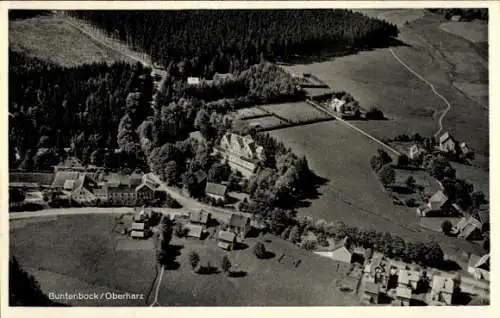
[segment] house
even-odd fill
[[[53,183],[54,175],[53,173],[42,173],[20,172],[9,172],[9,187],[45,187],[49,186]]]
[[[110,173],[104,177],[104,180],[109,187],[124,187],[122,186],[130,187],[134,187],[134,188],[140,185],[143,181],[143,177],[139,174],[134,173],[130,175],[128,175],[117,173]]]
[[[197,225],[201,225],[202,227],[207,226],[211,218],[211,214],[208,212],[201,209],[197,210],[195,210],[190,212],[189,217],[189,222],[192,224]]]
[[[483,279],[489,281],[490,263],[490,255],[489,253],[480,257],[476,255],[471,255],[469,258],[467,271],[475,277],[473,278],[479,279]]]
[[[193,237],[199,239],[201,239],[203,232],[203,226],[201,225],[189,223],[185,225],[185,228],[188,230],[187,235],[189,237]]]
[[[408,152],[408,156],[411,160],[415,160],[419,158],[421,156],[426,153],[426,150],[418,144],[415,144],[410,147]]]
[[[398,286],[395,291],[395,299],[399,302],[401,306],[409,306],[412,298],[412,292],[411,288],[402,286]]]
[[[345,103],[346,102],[337,98],[335,98],[331,100],[329,105],[330,107],[333,111],[341,113],[343,111],[343,107]]]
[[[70,171],[57,171],[54,176],[53,182],[52,183],[52,187],[58,189],[64,189],[65,184],[67,180],[75,180],[80,176],[80,172]]]
[[[97,187],[97,183],[86,174],[82,174],[75,180],[67,180],[64,185],[64,190],[70,192],[70,198],[75,201],[79,203],[84,204],[95,203],[97,200],[97,198],[93,192],[93,190]]]
[[[455,282],[452,277],[436,275],[434,275],[432,280],[431,287],[430,298],[434,305],[452,305],[452,297],[454,290],[455,286]]]
[[[226,81],[231,80],[234,78],[233,74],[229,73],[215,73],[212,80],[214,83],[218,83]]]
[[[378,304],[378,300],[380,292],[380,284],[375,283],[371,282],[366,282],[364,286],[364,290],[363,299],[367,302],[373,304]]]
[[[108,198],[109,202],[113,205],[132,206],[137,203],[137,196],[135,188],[123,185],[119,186],[108,186],[107,188]]]
[[[471,295],[475,295],[486,298],[490,298],[490,286],[489,275],[487,279],[483,279],[479,280],[474,277],[469,277],[462,275],[460,282],[460,291],[463,293],[467,293]]]
[[[348,248],[347,243],[348,237],[345,237],[341,240],[332,248],[330,257],[335,260],[347,263],[351,263],[353,254],[351,250]]]
[[[473,152],[469,145],[465,142],[461,142],[459,148],[460,146],[460,150],[462,154],[462,155],[466,156],[472,153]]]
[[[236,236],[234,233],[227,231],[219,231],[218,236],[218,247],[220,247],[226,250],[232,250],[234,247]]]
[[[206,143],[206,139],[202,134],[200,131],[196,131],[189,133],[189,138],[193,139],[199,142],[200,143]]]
[[[216,149],[216,151],[222,154],[223,160],[227,160],[231,168],[240,172],[247,178],[252,175],[257,167],[258,162],[265,159],[264,150],[262,146],[257,145],[251,136],[243,136],[232,133],[227,133],[222,137],[219,145]]]
[[[454,22],[458,22],[461,21],[461,15],[454,15],[452,16],[451,16],[450,20]]]
[[[375,257],[372,257],[372,258],[369,263],[365,265],[364,270],[365,276],[365,280],[370,282],[377,283],[381,282],[388,273],[386,269],[386,264],[387,263],[383,262],[383,257],[379,256]]]
[[[441,151],[449,153],[456,153],[457,151],[457,144],[456,142],[451,135],[447,132],[444,133],[444,134],[440,136],[438,146]]]
[[[207,175],[203,170],[199,169],[194,173],[194,177],[196,181],[196,183],[200,185],[206,182],[207,180]]]
[[[228,224],[228,230],[236,234],[238,239],[242,241],[246,236],[251,229],[251,222],[250,218],[239,214],[233,213],[230,217]]]
[[[452,230],[452,233],[457,234],[459,238],[470,240],[480,239],[482,236],[481,231],[482,225],[475,217],[470,216],[468,217],[464,217],[456,224]]]
[[[398,277],[398,286],[411,288],[413,290],[417,289],[417,285],[421,277],[421,273],[413,270],[409,270],[403,269],[405,270],[399,270]]]
[[[135,188],[136,195],[138,200],[142,200],[146,201],[154,199],[157,186],[156,184],[146,179],[144,179],[142,183]]]
[[[205,190],[205,192],[207,196],[216,200],[220,200],[225,201],[227,192],[227,188],[225,185],[209,182],[208,181]]]
[[[449,204],[449,200],[447,196],[440,190],[439,190],[431,196],[426,204],[422,205],[421,206],[417,208],[417,215],[420,216],[424,217],[431,213],[432,212],[439,212],[445,209],[448,204]]]
[[[196,86],[200,84],[201,83],[201,79],[198,77],[188,77],[187,80],[187,85],[192,86]]]
[[[480,208],[477,212],[475,216],[478,221],[483,225],[488,224],[489,226],[490,222],[490,213],[489,208]]]

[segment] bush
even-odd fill
[[[221,266],[222,270],[227,274],[232,266],[232,265],[227,255],[224,255],[221,261]]]
[[[387,165],[383,167],[382,168],[379,172],[379,178],[383,185],[386,187],[390,184],[394,183],[395,181],[395,170],[389,165]]]
[[[260,242],[258,242],[255,246],[253,251],[256,256],[256,257],[260,259],[265,258],[266,254],[266,249],[264,244]]]
[[[316,241],[310,240],[306,240],[302,245],[303,248],[309,251],[316,249],[317,245]]]
[[[188,258],[191,266],[193,270],[197,270],[196,269],[199,264],[200,260],[199,254],[194,251],[193,251],[189,253]]]
[[[452,231],[453,227],[452,223],[450,221],[446,220],[447,221],[442,222],[441,226],[442,232],[446,235],[450,235],[451,231]]]
[[[375,107],[371,107],[369,111],[366,114],[366,119],[373,120],[381,120],[385,119],[385,117],[382,111],[379,109]]]

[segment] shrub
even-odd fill
[[[232,265],[227,255],[224,255],[221,262],[221,267],[225,273],[228,273]]]
[[[382,111],[379,109],[375,107],[371,107],[369,111],[366,114],[366,119],[375,120],[381,120],[385,119],[385,117]]]
[[[191,251],[193,252],[190,252],[189,256],[188,256],[190,264],[193,270],[195,270],[198,265],[199,265],[200,259],[199,255],[195,251]]]
[[[391,166],[387,165],[383,167],[382,168],[379,172],[379,178],[383,185],[386,187],[390,184],[395,182],[395,171]]]
[[[309,251],[311,251],[315,249],[316,249],[317,244],[316,241],[310,240],[306,240],[308,241],[305,241],[302,245],[303,248]]]
[[[447,220],[443,222],[442,222],[441,226],[442,232],[446,235],[450,235],[451,232],[453,227],[452,223],[448,220]]]
[[[254,250],[254,254],[255,254],[257,258],[261,259],[265,257],[266,255],[266,250],[264,244],[260,242],[259,242],[255,245]]]

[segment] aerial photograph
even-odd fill
[[[488,8],[343,9],[164,9],[35,10],[11,9],[8,14],[8,183],[9,218],[8,306],[69,307],[410,306],[484,306],[490,304],[489,79]]]

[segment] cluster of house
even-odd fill
[[[138,214],[134,215],[132,221],[130,229],[130,236],[135,239],[141,239],[146,238],[150,236],[152,232],[149,223],[150,216],[143,208]]]
[[[422,217],[438,216],[442,214],[443,211],[448,211],[452,209],[458,214],[464,216],[454,224],[450,234],[455,235],[459,238],[465,239],[467,240],[480,239],[483,225],[489,224],[489,209],[480,209],[476,215],[468,215],[456,204],[451,202],[448,197],[444,194],[442,190],[439,190],[431,196],[426,203],[416,208],[417,216]]]
[[[449,132],[445,132],[438,138],[436,148],[443,153],[460,155],[466,157],[474,153],[469,145],[465,142],[458,142]],[[408,153],[408,157],[413,160],[415,160],[427,153],[427,150],[421,145],[416,143],[409,147]]]
[[[228,250],[234,249],[235,245],[244,242],[244,240],[251,228],[251,221],[249,217],[236,213],[232,213],[229,218],[228,222],[217,232],[217,245],[221,248]],[[212,219],[210,213],[202,209],[199,209],[189,212],[189,222],[183,226],[188,230],[186,236],[201,239],[203,235],[211,224]]]
[[[479,257],[472,254],[469,258],[469,263],[467,271],[470,275],[463,275],[459,278],[445,273],[437,273],[432,274],[419,270],[412,269],[410,264],[386,258],[382,253],[374,252],[369,260],[363,260],[364,266],[361,278],[362,294],[362,302],[378,305],[380,296],[384,294],[395,304],[408,306],[411,302],[418,301],[433,305],[451,305],[454,294],[457,286],[463,291],[485,298],[489,297],[489,254]],[[348,245],[348,241],[345,237],[327,251],[318,251],[313,253],[329,258],[336,262],[350,264],[356,261],[356,249]],[[430,286],[425,286],[430,279]]]

